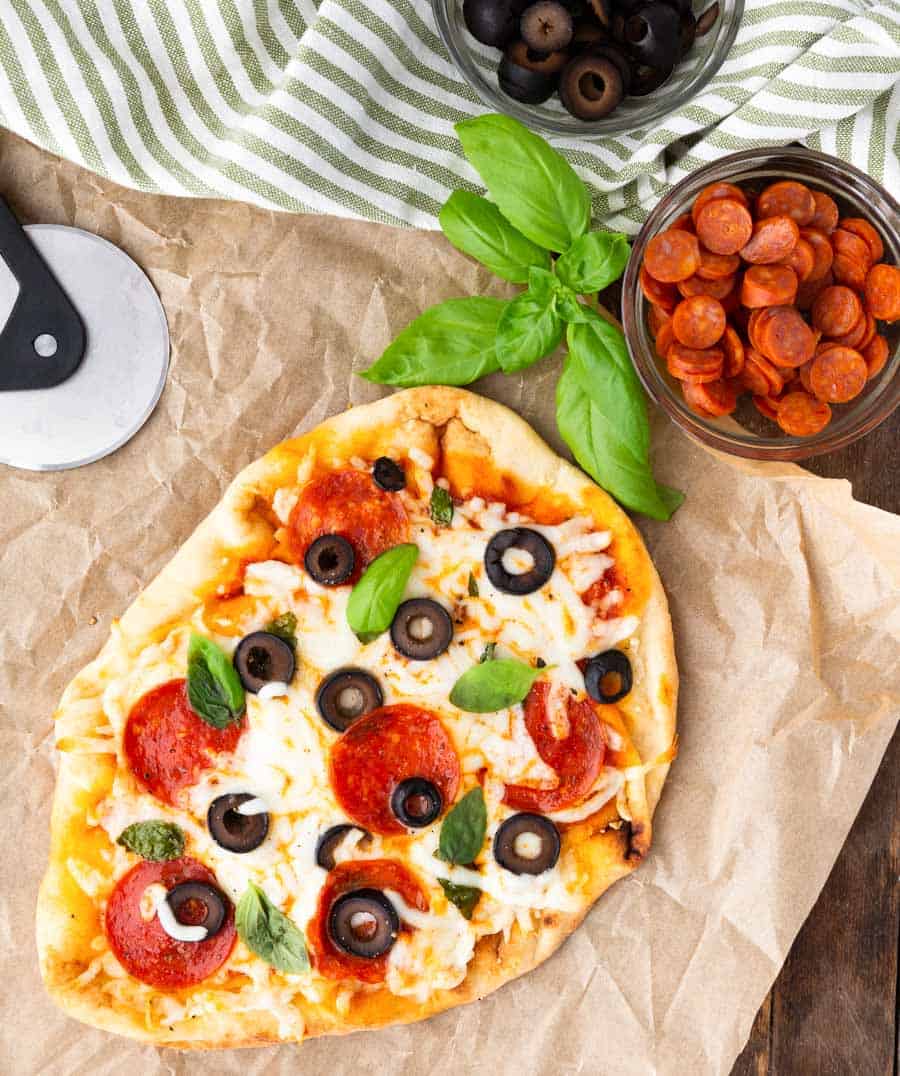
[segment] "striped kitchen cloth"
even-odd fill
[[[128,186],[167,194],[229,197],[279,209],[320,212],[433,228],[441,205],[453,188],[481,186],[461,154],[452,123],[486,109],[457,73],[437,33],[429,0],[0,0],[0,123],[42,146]],[[704,162],[739,149],[800,141],[851,161],[897,193],[900,188],[900,0],[748,0],[733,51],[711,83],[687,105],[647,130],[611,139],[555,139],[593,189],[596,218],[632,233],[666,189]]]

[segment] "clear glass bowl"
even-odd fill
[[[682,429],[701,442],[723,452],[752,459],[797,460],[832,451],[857,440],[885,420],[900,403],[900,322],[889,325],[879,322],[879,332],[887,337],[892,354],[882,372],[869,382],[862,393],[849,403],[834,405],[832,420],[818,435],[800,439],[783,433],[768,419],[759,414],[748,395],[741,398],[735,414],[719,419],[703,419],[686,406],[678,382],[672,378],[656,352],[646,319],[649,307],[639,285],[638,276],[648,241],[688,210],[696,195],[707,185],[721,180],[761,187],[778,179],[793,179],[829,193],[837,202],[842,216],[865,217],[879,232],[885,245],[884,261],[900,265],[900,204],[865,173],[835,158],[803,148],[772,148],[746,151],[723,158],[696,171],[667,194],[654,209],[633,246],[622,289],[622,322],[633,362],[648,393]]]
[[[555,95],[542,105],[526,105],[508,96],[498,88],[497,73],[501,52],[479,43],[469,32],[463,18],[463,0],[431,0],[439,31],[460,73],[491,110],[506,113],[538,131],[563,136],[607,136],[627,132],[636,134],[682,106],[702,90],[719,69],[734,41],[744,11],[744,0],[720,0],[720,16],[708,33],[697,40],[689,54],[679,65],[665,84],[645,97],[627,98],[606,118],[594,121],[579,120],[568,113]],[[694,0],[695,14],[700,15],[714,0]]]

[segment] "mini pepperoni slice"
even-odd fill
[[[724,360],[724,355],[721,349],[713,347],[706,349],[693,349],[675,340],[667,351],[667,360],[671,368],[673,364],[688,374],[703,374],[717,371],[717,376],[721,376],[721,371]]]
[[[845,254],[835,253],[832,265],[832,270],[836,281],[861,292],[864,288],[869,265],[868,258],[864,261]]]
[[[824,289],[833,285],[834,281],[830,268],[820,279],[810,279],[800,284],[795,304],[800,310],[810,310],[815,300]]]
[[[288,533],[291,552],[301,563],[312,541],[326,534],[337,534],[349,541],[353,548],[357,562],[350,582],[355,581],[369,563],[386,550],[405,541],[407,534],[407,519],[405,510],[396,496],[379,488],[367,472],[354,469],[345,469],[326,473],[310,481],[302,490],[290,517]]]
[[[760,219],[753,227],[752,236],[740,250],[741,258],[753,264],[770,264],[782,261],[790,254],[800,237],[798,225],[791,217],[783,216]]]
[[[804,391],[796,391],[787,394],[779,400],[776,420],[783,431],[793,436],[801,437],[814,435],[822,430],[831,420],[831,410],[828,404]]]
[[[449,809],[455,799],[460,777],[460,765],[451,740],[438,717],[422,707],[401,703],[376,709],[355,721],[331,747],[330,776],[335,796],[346,814],[360,827],[381,835],[406,833],[407,829],[396,817],[391,808],[391,796],[397,785],[408,778],[417,777],[432,782],[441,794],[444,810]]]
[[[765,323],[773,314],[777,308],[773,307],[767,307],[757,309],[752,311],[748,323],[748,336],[751,346],[757,351],[762,351],[759,334],[762,328]]]
[[[850,348],[839,346],[831,346],[817,355],[814,360],[809,375],[810,384],[816,397],[820,400],[829,403],[844,403],[854,398],[862,391],[868,376],[868,369],[864,358],[860,353]]]
[[[655,344],[657,352],[662,358],[666,358],[669,349],[674,341],[674,334],[671,319],[669,319],[660,329],[656,338]]]
[[[679,298],[677,290],[674,285],[660,282],[650,275],[645,266],[642,265],[639,274],[639,281],[641,289],[646,299],[651,303],[661,307],[670,314],[674,310]]]
[[[648,315],[648,327],[655,340],[664,325],[670,320],[670,313],[661,306],[652,303]]]
[[[842,255],[866,265],[867,269],[871,264],[871,250],[867,242],[858,235],[851,231],[838,227],[829,237],[836,256]]]
[[[859,297],[849,288],[840,284],[825,288],[812,304],[811,318],[813,326],[828,337],[839,336],[850,331],[863,313]]]
[[[832,267],[834,252],[828,236],[823,232],[813,228],[806,228],[801,230],[800,237],[808,242],[813,249],[815,257],[814,271],[806,280],[813,281],[822,278]]]
[[[856,350],[863,351],[875,337],[877,329],[876,321],[870,312],[866,310],[866,329],[856,346]]]
[[[775,182],[764,189],[759,197],[756,208],[758,216],[762,218],[785,216],[792,217],[800,227],[809,225],[816,213],[816,203],[812,192],[801,183],[790,180]]]
[[[740,188],[733,184],[725,182],[718,182],[708,186],[698,194],[693,204],[691,212],[692,219],[695,225],[700,212],[711,200],[727,199],[735,201],[744,206],[748,206],[748,200],[746,195]]]
[[[816,264],[816,256],[812,246],[807,240],[801,237],[790,254],[783,260],[782,264],[790,268],[795,272],[800,283],[809,280],[814,273]]]
[[[764,396],[753,396],[752,401],[757,410],[765,417],[777,422],[777,419],[779,398]]]
[[[673,316],[673,329],[676,339],[689,348],[700,349],[711,348],[721,337],[726,327],[726,317],[724,309],[719,301],[709,296],[700,295],[685,299],[677,306]]]
[[[707,383],[699,384],[686,383],[682,386],[685,399],[693,409],[706,416],[719,417],[732,413],[736,409],[738,395],[734,384],[724,380],[718,380]]]
[[[675,219],[670,226],[671,229],[680,230],[684,230],[694,234],[695,230],[693,220],[689,213],[685,213]]]
[[[741,301],[745,307],[756,308],[792,304],[796,297],[798,286],[798,279],[794,270],[784,265],[753,265],[748,268],[743,277],[741,292]]]
[[[180,791],[195,784],[203,772],[215,765],[217,755],[234,750],[247,723],[244,718],[220,730],[206,723],[189,704],[185,679],[174,679],[150,690],[134,704],[127,719],[123,737],[123,749],[130,769],[140,784],[161,801],[175,806]]]
[[[749,211],[744,204],[730,199],[714,199],[702,207],[696,218],[697,235],[704,247],[715,254],[726,255],[736,254],[746,245],[753,232],[753,220]]]
[[[316,913],[307,926],[306,932],[316,971],[325,978],[333,980],[353,979],[372,984],[384,981],[387,971],[389,951],[375,957],[362,957],[343,952],[333,942],[328,931],[328,922],[333,905],[342,895],[362,889],[390,890],[399,894],[407,905],[421,912],[428,912],[429,904],[425,892],[414,874],[402,863],[387,858],[355,861],[346,861],[336,865],[328,874],[318,897]],[[401,924],[401,932],[409,929],[405,924]]]
[[[829,235],[838,224],[839,214],[838,206],[832,197],[821,191],[812,191],[815,204],[815,212],[813,218],[808,222],[808,226]]]
[[[839,223],[838,227],[843,231],[853,233],[865,242],[869,248],[870,260],[873,264],[879,262],[884,254],[883,242],[877,230],[866,220],[862,218],[843,218]]]
[[[740,268],[740,257],[736,254],[725,255],[714,253],[702,247],[700,252],[701,262],[696,275],[702,279],[711,281],[732,277]]]
[[[720,343],[724,356],[724,373],[727,378],[735,378],[740,374],[743,368],[745,359],[745,350],[739,335],[733,327],[729,325],[726,328]]]
[[[696,274],[695,275],[677,284],[677,290],[683,298],[688,298],[699,295],[704,295],[722,301],[734,290],[736,282],[736,275],[713,280],[705,279]]]
[[[818,338],[797,310],[792,305],[774,308],[771,316],[762,324],[758,331],[758,337],[762,354],[778,367],[797,368],[813,358]]]
[[[867,341],[870,319],[874,335],[874,320],[868,312],[862,310],[857,321],[846,334],[832,337],[831,342],[838,346],[848,347],[860,351]]]
[[[873,378],[883,369],[887,362],[890,352],[889,346],[885,337],[877,334],[861,353],[867,365],[868,378]]]
[[[593,786],[603,766],[606,748],[603,726],[593,705],[586,699],[577,699],[569,694],[565,696],[567,734],[563,737],[557,736],[550,708],[550,685],[544,680],[534,684],[524,702],[525,726],[541,759],[556,772],[558,780],[554,788],[509,784],[505,786],[503,802],[515,810],[545,813],[567,807],[584,797]]]
[[[754,348],[745,349],[745,364],[741,376],[752,394],[764,396],[779,396],[784,388],[784,374],[764,356]]]
[[[162,989],[180,989],[196,985],[217,971],[227,960],[235,944],[234,908],[225,895],[226,915],[221,928],[210,937],[198,942],[185,942],[174,939],[163,929],[157,916],[145,920],[142,911],[142,897],[149,886],[159,884],[169,890],[184,882],[198,882],[217,887],[215,875],[201,863],[188,857],[162,862],[143,861],[132,868],[117,883],[107,902],[105,921],[106,934],[113,953],[129,975],[154,987]]]
[[[652,238],[647,246],[644,263],[648,273],[656,280],[665,283],[676,283],[694,275],[700,264],[700,249],[697,237],[683,230],[669,230]]]
[[[865,280],[865,298],[868,309],[876,319],[891,322],[900,318],[900,269],[892,265],[880,263],[871,268]]]
[[[814,359],[800,367],[798,371],[800,383],[805,391],[811,395],[814,395],[809,376]]]

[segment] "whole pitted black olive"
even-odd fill
[[[680,54],[681,24],[679,16],[673,7],[658,0],[651,0],[636,9],[626,17],[623,30],[624,43],[630,54],[642,64],[657,68],[672,67],[677,61]]]
[[[362,888],[343,895],[332,904],[328,917],[328,932],[332,941],[339,950],[354,956],[371,959],[382,955],[393,946],[400,928],[399,916],[388,898],[379,890],[372,888]]]
[[[641,64],[636,64],[632,70],[632,79],[629,92],[631,96],[640,97],[648,95],[664,84],[672,74],[673,69],[672,65],[656,68]]]
[[[579,56],[566,67],[560,80],[559,93],[563,106],[574,116],[583,120],[598,120],[612,112],[623,99],[624,89],[621,72],[613,61],[589,51]]]
[[[506,50],[498,70],[498,81],[501,90],[509,96],[524,103],[537,104],[544,102],[551,96],[557,87],[559,74],[569,60],[569,53],[564,50],[544,56],[530,50],[523,40],[513,42]]]
[[[608,704],[615,703],[630,693],[633,683],[632,666],[626,654],[618,650],[610,649],[591,658],[584,670],[585,687],[590,697],[601,703]]]
[[[430,660],[444,653],[451,643],[453,635],[453,622],[447,610],[437,602],[426,598],[414,598],[401,603],[391,624],[390,634],[393,645],[405,657],[419,661]]]
[[[316,706],[323,720],[336,731],[343,732],[355,721],[383,704],[383,693],[377,680],[369,673],[360,669],[347,667],[339,669],[327,676],[321,683],[316,694]]]
[[[559,859],[561,844],[559,831],[551,820],[541,815],[524,812],[509,817],[497,830],[493,844],[494,857],[501,867],[515,874],[538,875],[552,868]]]
[[[336,586],[347,582],[353,573],[355,565],[355,556],[353,548],[349,541],[341,535],[327,534],[319,537],[310,544],[304,558],[304,566],[315,582],[325,586]]]
[[[352,831],[359,834],[357,843],[371,841],[371,835],[359,827],[349,824],[339,824],[331,827],[322,834],[317,842],[315,856],[317,865],[327,871],[333,870],[336,864],[334,854],[336,849]]]
[[[373,479],[377,486],[388,492],[396,492],[401,490],[405,487],[406,479],[404,470],[396,461],[388,457],[378,457],[373,466]]]
[[[250,813],[245,813],[239,808],[248,803],[254,808],[262,806],[258,798],[249,793],[237,793],[219,796],[210,804],[207,814],[207,826],[211,836],[219,845],[229,851],[240,854],[249,852],[260,846],[267,837],[269,826],[269,814],[265,809],[255,810]]]
[[[245,636],[239,643],[234,653],[233,664],[245,689],[255,695],[268,683],[279,683],[290,684],[295,672],[296,662],[293,648],[282,638],[266,631],[258,631]]]
[[[433,783],[423,778],[415,777],[402,781],[394,790],[391,796],[391,808],[394,814],[401,823],[409,828],[422,828],[429,825],[440,816],[443,804],[441,793]]]
[[[544,536],[533,529],[520,527],[501,530],[490,539],[486,548],[484,560],[487,575],[492,584],[500,591],[520,596],[536,591],[550,579],[555,565],[555,553],[552,546]]]
[[[167,894],[167,900],[177,921],[186,926],[203,926],[207,932],[205,940],[217,934],[223,925],[228,912],[229,902],[222,892],[212,885],[200,882],[184,882],[173,887]]]
[[[529,48],[541,54],[547,54],[564,49],[570,44],[574,33],[574,22],[571,14],[565,6],[557,0],[539,0],[524,10],[521,18],[520,27],[521,37]]]
[[[468,30],[478,41],[493,47],[502,48],[518,34],[520,16],[529,0],[464,0],[463,9],[463,17]]]

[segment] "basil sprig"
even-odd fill
[[[201,719],[214,728],[223,729],[239,720],[245,709],[245,693],[231,660],[216,643],[194,632],[190,638],[188,650],[187,679],[187,694],[191,706]]]
[[[401,602],[412,569],[418,557],[418,548],[415,544],[405,543],[390,548],[372,561],[352,590],[347,605],[347,620],[350,627],[362,640],[367,642],[388,629]]]
[[[573,327],[594,325],[599,315],[578,297],[602,290],[620,277],[631,252],[625,235],[590,231],[590,197],[585,185],[562,155],[518,122],[503,115],[486,115],[459,123],[456,129],[468,160],[481,175],[492,200],[464,191],[453,192],[440,214],[440,224],[451,243],[508,281],[528,284],[527,289],[509,301],[487,297],[453,299],[431,308],[410,324],[362,376],[373,382],[406,387],[429,384],[466,385],[492,372],[519,373],[554,351],[566,334],[570,353],[557,389],[557,426],[581,466],[627,507],[665,520],[681,502],[681,495],[655,483],[648,459],[646,405],[640,384],[632,369],[621,330],[607,325],[605,345],[598,349],[586,333],[573,333]],[[572,358],[573,338],[581,352],[591,349],[591,358]],[[602,378],[594,380],[599,365],[607,367]]]
[[[298,623],[296,615],[289,611],[277,617],[265,625],[263,630],[284,640],[296,651],[297,643],[297,637],[296,633]]]
[[[310,965],[306,942],[303,934],[293,921],[274,905],[262,890],[251,882],[237,904],[235,916],[235,923],[238,934],[248,948],[279,971],[294,974],[301,974],[309,970]]]
[[[494,659],[490,657],[467,670],[455,683],[449,695],[452,704],[463,711],[474,713],[492,713],[521,702],[527,695],[535,681],[546,671],[513,659]]]
[[[468,576],[467,587],[467,593],[469,597],[479,597],[479,587],[473,573],[470,571]]]
[[[467,793],[451,810],[446,816],[441,827],[437,857],[448,863],[465,866],[471,864],[481,851],[484,842],[487,826],[487,812],[483,793],[481,787],[475,787]]]
[[[433,522],[440,526],[449,526],[453,520],[454,508],[452,499],[448,491],[442,487],[435,485],[432,490],[430,501],[430,516]]]
[[[116,843],[148,861],[159,862],[180,858],[183,854],[185,846],[185,834],[176,824],[160,820],[150,820],[130,824],[121,832]]]
[[[448,900],[456,906],[466,920],[471,920],[475,908],[482,894],[482,890],[476,887],[454,883],[446,879],[440,878],[438,880]]]

